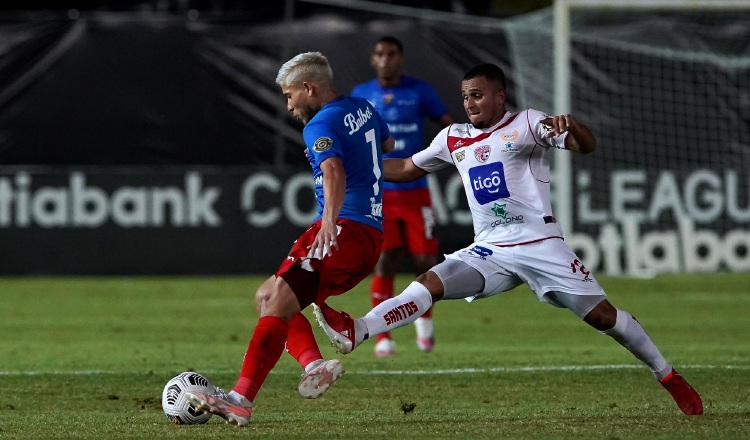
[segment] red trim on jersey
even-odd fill
[[[504,123],[489,132],[483,133],[473,138],[464,138],[452,136],[448,135],[447,144],[450,154],[460,148],[466,147],[475,143],[483,140],[489,137],[493,133],[505,127],[515,120],[519,113],[513,115]]]
[[[551,237],[547,237],[530,241],[526,242],[517,243],[511,244],[501,244],[491,243],[495,246],[500,247],[510,247],[524,245],[531,244],[543,241],[550,239],[559,239],[563,240],[565,239],[561,236],[549,236]]]

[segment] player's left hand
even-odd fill
[[[322,222],[321,227],[309,248],[310,250],[309,254],[314,258],[322,258],[332,255],[332,248],[338,250],[339,246],[337,241],[337,237],[340,227],[334,223]]]
[[[548,133],[548,137],[557,136],[566,132],[570,131],[576,127],[577,123],[576,119],[572,115],[568,114],[558,115],[547,118],[542,120],[541,123],[549,127],[552,130]]]

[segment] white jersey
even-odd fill
[[[533,242],[553,237],[562,238],[562,229],[553,216],[550,201],[550,171],[546,154],[550,148],[565,149],[564,143],[567,133],[557,136],[549,136],[551,128],[540,123],[549,116],[536,110],[529,109],[516,113],[507,112],[499,123],[487,129],[478,129],[469,124],[453,124],[443,129],[426,149],[413,155],[412,160],[416,166],[431,173],[453,163],[460,173],[470,208],[472,212],[475,240],[502,246],[510,246]]]

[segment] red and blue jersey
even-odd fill
[[[423,130],[425,117],[432,119],[436,119],[447,113],[447,109],[432,86],[425,82],[411,76],[401,76],[398,86],[382,88],[377,79],[356,86],[350,95],[367,99],[385,121],[396,142],[395,151],[384,155],[384,158],[407,158],[423,149]],[[385,182],[385,189],[392,190],[407,190],[427,187],[427,179],[424,177],[412,182],[400,183]]]
[[[322,108],[306,125],[302,131],[307,150],[307,157],[313,171],[318,212],[317,220],[321,217],[324,204],[323,173],[319,165],[327,158],[338,157],[342,162],[346,175],[346,186],[344,202],[338,218],[350,219],[382,230],[382,191],[383,187],[381,142],[386,140],[390,135],[388,127],[376,111],[365,99],[350,97],[340,97],[325,104]]]

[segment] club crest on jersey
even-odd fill
[[[511,132],[502,133],[501,136],[502,140],[508,142],[516,140],[518,138],[519,134],[517,130],[514,130]]]
[[[456,152],[455,157],[458,163],[464,160],[465,158],[465,151],[463,150],[461,151]]]
[[[483,163],[485,163],[489,158],[491,150],[489,145],[484,145],[475,149],[474,153],[477,160]]]
[[[388,93],[383,95],[383,100],[384,104],[389,105],[393,102],[394,96],[394,94],[390,93]]]
[[[323,152],[331,148],[333,141],[331,138],[325,137],[320,137],[314,142],[313,146],[313,150],[318,153]]]

